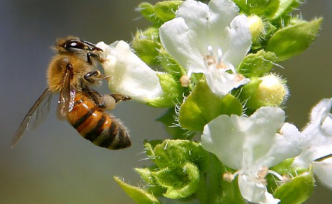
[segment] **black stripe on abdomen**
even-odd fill
[[[117,138],[118,136],[118,140],[117,143],[111,148],[114,149],[120,149],[128,147],[132,144],[131,143],[130,141],[127,133],[124,129],[120,128],[119,127]]]
[[[83,123],[94,113],[95,109],[96,108],[91,108],[89,111],[76,121],[73,125],[74,128],[76,129]]]
[[[99,145],[101,147],[103,147],[108,148],[112,143],[113,142],[115,137],[117,133],[117,129],[118,129],[117,125],[112,119],[111,125],[108,130],[107,135],[104,139]]]
[[[102,127],[104,124],[106,120],[105,114],[102,114],[102,116],[99,120],[95,127],[90,131],[86,134],[84,135],[84,139],[85,138],[90,141],[92,142],[96,140],[103,130]]]

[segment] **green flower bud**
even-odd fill
[[[165,193],[166,190],[158,184],[156,180],[152,174],[152,172],[156,171],[156,168],[151,168],[151,167],[149,168],[135,168],[135,171],[139,174],[141,178],[147,185],[147,192],[154,195],[155,196],[160,196]]]
[[[264,23],[262,19],[256,15],[252,15],[248,17],[249,28],[252,36],[252,40],[254,44],[259,43],[260,39],[265,32],[264,29]]]
[[[282,61],[292,57],[301,53],[308,48],[315,39],[321,26],[323,18],[321,18],[308,22],[301,22],[293,24],[279,30],[272,36],[267,45],[266,51],[274,52],[277,56],[278,61]]]
[[[186,140],[166,140],[159,144],[153,144],[145,143],[145,148],[148,148],[149,157],[152,158],[157,167],[141,169],[137,171],[147,183],[155,186],[156,188],[148,190],[155,193],[163,193],[163,196],[174,199],[184,198],[189,196],[196,192],[199,187],[201,176],[206,170],[208,159],[208,153],[204,151],[200,144]]]
[[[283,102],[288,98],[289,92],[284,80],[277,76],[273,74],[269,74],[260,78],[252,78],[250,83],[244,86],[241,96],[242,100],[248,99],[246,106],[251,109],[254,110],[264,106],[273,106],[273,107],[282,105]]]

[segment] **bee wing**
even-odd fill
[[[68,69],[65,74],[64,79],[64,86],[62,90],[60,91],[59,98],[58,102],[57,115],[60,120],[62,120],[66,119],[66,117],[67,113],[71,111],[73,107],[76,93],[74,89],[72,89],[70,85],[70,81],[73,76],[73,75],[70,69]]]
[[[34,129],[35,128],[42,123],[42,122],[46,117],[50,109],[51,102],[52,96],[53,94],[48,90],[50,89],[46,89],[31,108],[30,109],[22,121],[12,139],[11,144],[12,149],[18,142],[22,137],[26,129],[28,129],[29,123],[33,115],[36,114],[35,120],[33,124]]]

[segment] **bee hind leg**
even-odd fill
[[[132,100],[131,99],[131,98],[127,96],[125,96],[118,94],[105,94],[103,95],[94,90],[90,89],[87,87],[85,87],[83,91],[89,94],[91,98],[99,108],[112,110],[113,109],[115,108],[116,104],[117,104],[122,101]]]
[[[111,94],[110,96],[114,98],[116,103],[118,103],[122,101],[127,101],[132,99],[128,96],[124,96],[120,94]]]
[[[114,109],[116,105],[117,104],[122,101],[132,100],[130,99],[132,98],[125,96],[123,96],[119,94],[109,94],[111,95],[106,94],[105,95],[101,95],[98,101],[100,102],[96,103],[99,106],[97,107],[104,108],[110,110]]]

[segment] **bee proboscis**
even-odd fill
[[[30,122],[34,123],[30,126],[34,128],[38,127],[45,118],[50,109],[51,101],[52,97],[55,93],[59,93],[59,97],[57,111],[58,118],[61,120],[66,119],[84,138],[101,147],[112,149],[122,149],[130,146],[131,142],[127,130],[120,121],[104,111],[106,109],[113,109],[117,103],[123,100],[129,100],[130,98],[119,94],[101,95],[96,91],[89,88],[89,85],[98,84],[105,78],[96,68],[96,64],[103,61],[101,54],[102,50],[92,43],[82,40],[77,37],[70,36],[66,38],[62,38],[57,40],[54,48],[57,53],[50,62],[47,74],[48,86],[28,112],[21,123],[13,137],[10,147],[14,147],[22,137],[28,127]],[[32,122],[32,117],[35,113],[35,118]]]

